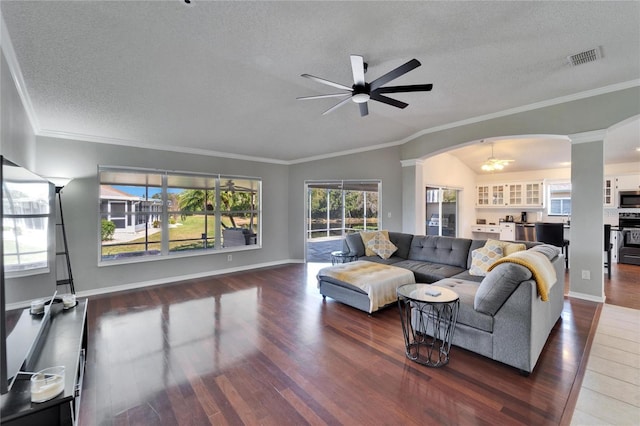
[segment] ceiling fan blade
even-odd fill
[[[370,98],[377,101],[388,104],[389,105],[394,106],[401,109],[405,108],[409,105],[408,104],[398,100],[390,98],[386,96],[382,95],[377,92],[373,92],[370,94]]]
[[[427,91],[431,91],[433,86],[432,84],[423,84],[419,85],[397,86],[385,87],[381,87],[375,90],[376,93],[393,93],[408,92]]]
[[[322,115],[325,115],[342,106],[349,102],[351,99],[351,97],[348,97],[332,107],[323,113]]]
[[[364,60],[362,56],[354,55],[350,55],[354,84],[358,86],[365,86],[365,81]]]
[[[302,74],[301,76],[315,81],[320,83],[341,89],[352,91],[352,88],[341,84],[337,83],[321,78],[308,74]]]
[[[363,117],[368,115],[368,107],[366,102],[359,104],[360,114]]]
[[[299,100],[320,99],[325,98],[329,98],[347,96],[351,96],[351,93],[345,92],[341,93],[329,94],[322,95],[318,95],[302,97],[298,97],[295,99]]]
[[[398,67],[384,75],[375,80],[370,83],[370,87],[371,91],[375,90],[385,84],[420,66],[421,64],[417,59],[413,59]]]

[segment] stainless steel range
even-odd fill
[[[640,212],[619,212],[619,227],[622,234],[622,245],[619,250],[618,255],[618,262],[628,264],[640,265]]]

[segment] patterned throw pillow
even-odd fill
[[[387,238],[381,233],[379,233],[368,241],[367,246],[370,250],[379,256],[384,259],[389,259],[398,248]]]
[[[526,245],[521,243],[512,243],[505,241],[498,240],[488,239],[485,246],[490,246],[497,245],[501,247],[503,251],[503,256],[507,256],[513,253],[526,250]]]
[[[503,249],[498,245],[485,245],[485,246],[472,251],[472,263],[469,272],[470,275],[481,276],[486,276],[488,268],[499,259],[503,257]]]
[[[381,234],[387,239],[389,239],[388,230],[383,230],[379,231],[364,231],[360,232],[361,237],[365,248],[365,256],[374,256],[377,254],[369,248],[368,244],[371,239],[380,234]]]

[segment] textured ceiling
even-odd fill
[[[32,105],[38,134],[57,134],[81,139],[200,152],[205,151],[273,159],[286,162],[404,140],[425,129],[640,78],[640,2],[214,2],[193,0],[191,7],[180,1],[2,1],[1,10]],[[368,82],[415,57],[423,65],[394,81],[393,85],[433,83],[433,92],[391,95],[410,104],[404,111],[370,100],[368,117],[361,118],[356,105],[350,103],[325,116],[320,114],[339,101],[335,99],[296,101],[296,97],[336,92],[333,88],[299,77],[305,72],[350,86],[352,82],[349,54],[362,54],[370,66],[366,76]],[[566,56],[601,45],[603,60],[573,68],[567,65]]]

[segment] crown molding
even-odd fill
[[[63,139],[78,140],[88,142],[132,147],[153,150],[175,152],[179,153],[200,155],[248,161],[284,165],[290,165],[289,161],[229,153],[203,149],[182,147],[151,145],[153,144],[143,143],[138,141],[74,133],[49,130],[42,130],[37,133],[37,136]]]
[[[423,164],[423,160],[421,159],[409,159],[405,160],[401,160],[401,166],[403,167],[422,166]]]
[[[476,123],[520,113],[587,98],[640,86],[640,79],[637,79],[615,84],[573,94],[509,109],[454,122],[422,130],[402,140],[402,143],[412,140],[424,135]]]
[[[302,158],[294,160],[288,161],[290,165],[320,160],[343,156],[346,155],[354,154],[377,150],[395,146],[402,145],[406,141],[395,141],[393,142],[385,143],[376,145],[353,149],[315,156]]]
[[[600,129],[602,130],[597,130],[572,134],[568,135],[572,145],[575,144],[585,143],[599,141],[604,141],[607,131],[606,129]]]
[[[38,134],[40,128],[38,120],[25,83],[21,69],[19,65],[3,15],[0,12],[0,47],[7,61],[8,67],[18,94],[21,100],[32,128],[34,134]]]

